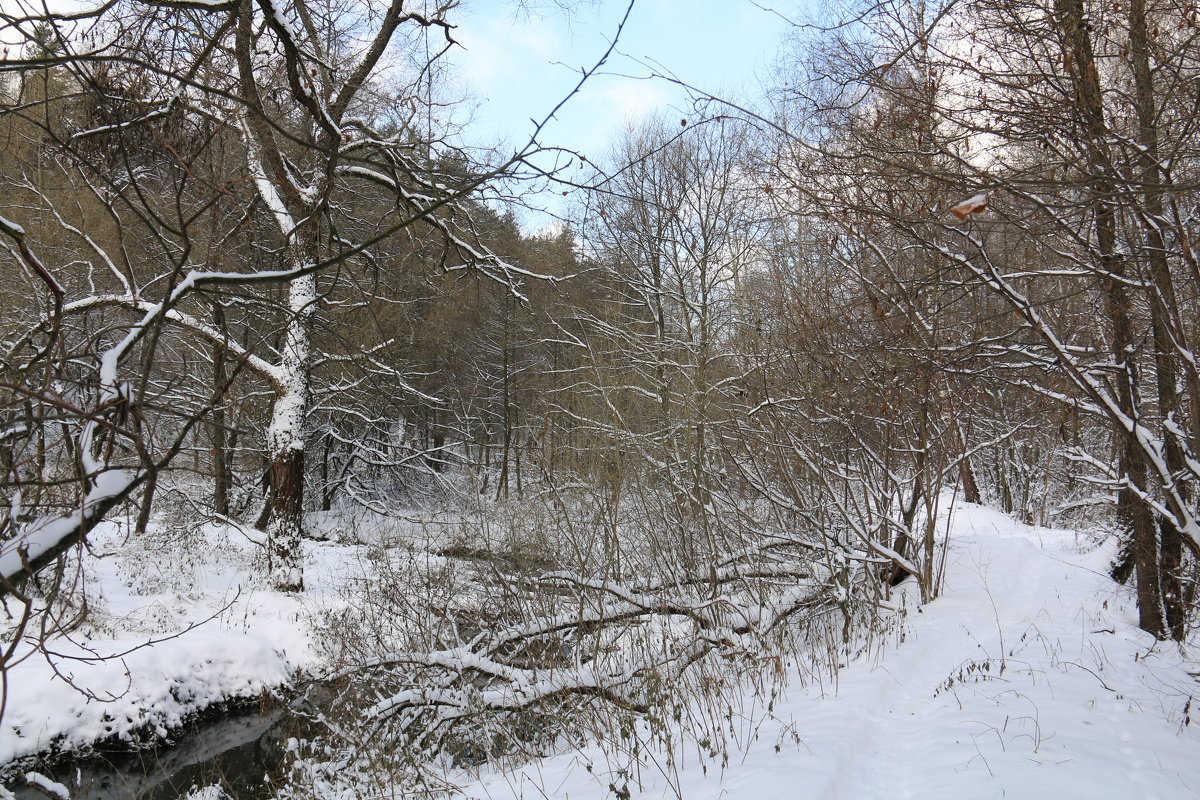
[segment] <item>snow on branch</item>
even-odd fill
[[[757,643],[799,612],[826,609],[835,595],[828,581],[811,579],[811,570],[795,562],[785,565],[751,565],[741,568],[726,565],[713,581],[639,586],[562,571],[546,573],[510,587],[533,596],[566,598],[565,606],[556,613],[539,614],[505,627],[489,628],[456,645],[439,650],[394,652],[337,674],[334,679],[370,674],[373,686],[400,684],[390,691],[381,691],[364,711],[377,730],[384,725],[433,753],[462,726],[475,732],[489,715],[553,709],[572,699],[585,703],[595,700],[638,714],[653,707],[653,686],[673,685],[709,653],[718,652],[728,657],[757,653]],[[753,581],[757,589],[745,589]]]
[[[63,516],[42,516],[18,531],[16,537],[0,545],[0,597],[7,596],[20,576],[34,573],[48,565],[81,540],[102,520],[109,511],[127,498],[145,479],[147,472],[107,469],[94,476],[92,489],[88,492],[78,510]]]

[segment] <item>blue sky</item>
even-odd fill
[[[790,27],[779,15],[798,18],[801,0],[763,0],[759,6],[749,0],[637,0],[611,60],[557,116],[542,136],[541,142],[569,148],[600,159],[628,121],[660,109],[685,118],[690,108],[683,90],[665,81],[646,77],[665,70],[707,92],[732,97],[756,93],[758,81],[766,76]],[[542,120],[578,81],[580,67],[591,66],[605,51],[628,4],[627,0],[599,0],[574,3],[569,14],[552,0],[527,0],[523,5],[495,0],[469,0],[458,12],[455,36],[463,46],[450,56],[458,77],[455,87],[469,90],[479,102],[465,138],[472,144],[485,145],[506,142],[510,147],[526,141],[534,128],[531,118]]]
[[[636,0],[610,62],[562,110],[543,133],[540,143],[572,149],[594,159],[602,158],[624,126],[636,117],[662,110],[686,118],[691,110],[684,91],[668,82],[647,77],[655,72],[667,72],[705,91],[722,96],[744,98],[758,94],[757,82],[767,75],[791,26],[782,17],[798,19],[819,0]],[[453,36],[463,45],[450,52],[449,100],[467,94],[478,104],[463,134],[464,143],[476,146],[503,145],[505,151],[525,143],[535,127],[530,118],[543,119],[578,81],[580,68],[592,66],[606,50],[629,4],[628,0],[464,0],[450,15],[458,26]],[[99,0],[49,0],[51,8],[67,10],[93,4]],[[18,0],[0,0],[0,6],[12,9]],[[562,208],[562,200],[553,200],[554,209]],[[424,0],[432,7],[441,0]],[[44,0],[25,0],[38,6]]]
[[[704,90],[733,97],[767,71],[789,27],[780,15],[797,18],[814,0],[637,0],[610,62],[559,115],[543,140],[599,156],[628,119],[659,109],[687,110],[683,92],[664,81],[645,79],[652,71],[667,71]],[[467,137],[471,144],[526,141],[533,128],[530,118],[543,119],[577,82],[579,68],[592,65],[603,54],[629,4],[628,0],[463,0],[450,16],[459,25],[454,35],[463,47],[453,49],[448,57],[455,73],[451,93],[469,92],[479,103]],[[100,0],[23,0],[25,7],[39,8],[46,1],[53,10],[72,11]],[[22,0],[1,0],[0,7],[15,12]],[[431,7],[442,0],[424,0]]]

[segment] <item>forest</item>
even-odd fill
[[[961,710],[960,686],[1023,693],[1041,712],[1000,712],[985,753],[979,739],[927,797],[1070,797],[1013,754],[1073,743],[1067,721],[1118,701],[1095,739],[1138,731],[1121,755],[1063,756],[1097,782],[1091,797],[1126,797],[1103,769],[1157,755],[1168,797],[1200,792],[1193,725],[1200,601],[1200,263],[1190,241],[1200,230],[1200,6],[1174,0],[849,0],[795,23],[772,76],[758,95],[712,96],[667,73],[655,77],[688,90],[690,106],[631,118],[604,154],[576,153],[548,137],[553,107],[515,147],[469,146],[450,68],[461,12],[457,0],[106,0],[57,6],[4,0],[0,12],[0,756],[1,797],[708,797],[797,687],[853,687],[869,664],[904,664],[962,627],[980,647],[896,684]],[[280,752],[252,789],[198,778],[192,786],[96,794],[61,777],[91,757],[164,748],[191,724],[251,707],[283,716]],[[806,795],[783,782],[712,797],[872,797],[879,786],[844,781]],[[823,741],[815,699],[773,739],[774,754]],[[1090,691],[1048,737],[1053,698],[1034,693],[1049,674]],[[545,778],[572,752],[591,788],[558,792]],[[594,81],[620,42],[620,25],[577,77]],[[526,224],[546,196],[562,198],[554,225]],[[1019,658],[1033,625],[1046,643],[1035,668]],[[979,601],[983,621],[958,623],[953,610]],[[569,14],[566,4],[512,4],[533,13]],[[540,762],[545,786],[512,777]]]

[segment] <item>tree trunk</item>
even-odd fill
[[[1159,413],[1163,420],[1182,424],[1180,396],[1177,388],[1178,368],[1174,342],[1182,337],[1182,329],[1172,323],[1179,311],[1161,226],[1165,221],[1162,187],[1165,182],[1159,166],[1159,142],[1153,80],[1149,57],[1149,43],[1144,0],[1132,0],[1130,8],[1130,57],[1134,80],[1138,122],[1139,162],[1143,192],[1142,228],[1150,267],[1150,307]],[[1159,543],[1162,592],[1166,624],[1173,638],[1180,640],[1184,635],[1186,611],[1179,572],[1183,553],[1183,535],[1163,517],[1159,525]],[[1187,465],[1182,446],[1176,436],[1164,425],[1165,459],[1172,475],[1184,475]],[[1188,499],[1181,488],[1184,503]]]
[[[149,524],[153,507],[153,501],[157,485],[157,469],[147,469],[147,477],[143,485],[143,493],[135,526],[135,534],[145,533]]]
[[[1098,71],[1082,0],[1055,0],[1065,52],[1069,54],[1079,120],[1083,128],[1083,141],[1093,198],[1099,278],[1112,332],[1111,348],[1115,365],[1117,396],[1121,414],[1128,420],[1137,420],[1135,342],[1131,313],[1133,307],[1125,280],[1126,265],[1116,246],[1116,217],[1113,203],[1118,194],[1116,177],[1104,146],[1108,136]],[[1139,495],[1146,491],[1146,458],[1130,430],[1114,423],[1114,434],[1120,444],[1119,472],[1128,485],[1118,493],[1118,516],[1124,528],[1130,532],[1137,585],[1140,627],[1159,638],[1166,637],[1168,629],[1162,595],[1158,533],[1152,512]]]
[[[969,457],[963,456],[959,463],[960,478],[962,482],[965,502],[976,504],[982,504],[982,497],[974,471],[970,463]]]
[[[327,432],[323,440],[321,463],[321,510],[327,512],[331,510],[333,495],[334,493],[329,480],[329,469],[330,451],[332,446],[333,438],[331,434]]]
[[[280,453],[270,466],[270,503],[271,511],[266,527],[268,542],[268,565],[273,585],[281,591],[298,592],[303,590],[302,529],[304,461],[304,450],[297,448]]]
[[[232,472],[229,462],[226,428],[227,422],[224,404],[219,402],[213,410],[209,426],[212,444],[212,464],[214,484],[214,512],[227,517],[230,511],[229,500],[229,492],[232,482]],[[225,348],[219,344],[213,346],[213,382],[214,392],[222,391],[227,379],[225,365]],[[218,302],[213,304],[213,323],[224,336],[227,332],[224,311]]]
[[[280,364],[281,391],[276,400],[267,434],[267,448],[269,460],[268,497],[264,512],[270,570],[273,584],[282,591],[301,591],[303,587],[302,551],[304,495],[304,428],[310,393],[310,344],[309,327],[316,300],[315,279],[310,275],[294,279],[290,284],[288,309],[291,316],[287,326]],[[298,265],[310,260],[300,258],[316,248],[300,244],[293,247],[293,263]],[[312,236],[310,231],[302,235],[311,243]]]

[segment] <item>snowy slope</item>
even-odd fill
[[[875,658],[841,669],[837,686],[792,686],[772,714],[761,712],[753,740],[724,767],[720,760],[698,756],[695,743],[673,754],[677,769],[655,768],[672,760],[659,752],[620,774],[613,759],[594,749],[547,759],[512,773],[486,775],[467,789],[472,798],[603,798],[628,790],[631,797],[701,800],[721,798],[919,798],[929,800],[975,798],[1183,798],[1200,796],[1200,733],[1189,717],[1200,687],[1189,673],[1200,669],[1173,645],[1155,642],[1137,628],[1131,592],[1106,578],[1110,552],[1092,547],[1071,533],[1025,526],[983,507],[960,504],[954,516],[944,593],[938,600],[909,613],[903,643]]]

